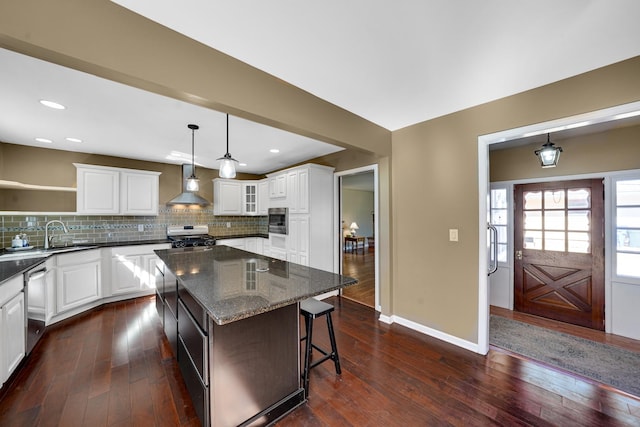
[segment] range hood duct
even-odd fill
[[[182,164],[182,192],[177,196],[168,202],[167,201],[167,205],[195,205],[206,206],[210,204],[210,202],[197,194],[196,192],[187,191],[186,186],[187,180],[192,174],[192,169],[193,169],[191,164]]]

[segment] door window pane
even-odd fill
[[[533,249],[542,250],[542,231],[532,231],[528,230],[524,232],[523,241],[523,249]]]
[[[544,230],[565,230],[565,211],[544,211]]]
[[[568,232],[568,252],[577,253],[590,253],[590,241],[588,232]]]
[[[590,231],[590,219],[591,211],[568,211],[568,230],[577,231]]]
[[[564,209],[565,205],[565,194],[564,190],[546,190],[544,197],[545,209]]]
[[[538,230],[542,229],[542,211],[524,211],[524,229],[527,230],[537,229]]]
[[[524,200],[524,210],[538,209],[542,209],[542,193],[539,191],[535,192],[525,192],[523,196]]]
[[[569,189],[568,192],[568,209],[581,208],[590,208],[590,189]]]
[[[548,251],[565,251],[565,232],[554,232],[546,231],[544,234],[544,249]]]
[[[491,218],[490,222],[494,225],[506,225],[507,223],[507,210],[505,209],[492,209],[491,212]]]

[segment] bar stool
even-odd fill
[[[338,353],[335,338],[331,315],[334,310],[334,306],[325,302],[317,300],[313,298],[309,298],[300,303],[300,312],[305,321],[306,336],[301,338],[301,342],[306,340],[304,370],[302,376],[305,392],[305,396],[309,397],[309,374],[310,370],[325,361],[330,359],[334,361],[336,374],[340,375],[341,371]],[[312,343],[313,323],[315,318],[326,315],[327,325],[331,346],[331,351],[330,353]],[[314,348],[323,354],[323,357],[311,364],[311,356]]]

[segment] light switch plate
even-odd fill
[[[457,242],[458,240],[458,229],[449,229],[449,240],[453,242]]]

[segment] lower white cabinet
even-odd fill
[[[222,239],[218,239],[216,243],[218,245],[223,245],[232,247],[256,253],[262,255],[267,255],[264,250],[265,241],[269,240],[259,237],[246,237],[244,238]]]
[[[168,244],[150,245],[126,246],[116,247],[111,249],[111,264],[110,295],[119,295],[151,290],[155,289],[155,269],[157,257],[153,251],[157,249],[166,249],[170,247],[169,243]]]
[[[56,291],[57,301],[56,308],[56,312],[60,313],[97,300],[102,298],[101,261],[99,249],[95,249],[69,254],[58,255],[57,264]]]
[[[5,382],[25,356],[26,347],[25,324],[24,284],[22,274],[1,285],[0,294],[0,341],[2,344],[0,347],[0,385]]]
[[[287,260],[291,262],[297,263],[302,265],[309,266],[309,215],[293,215],[289,217],[289,230],[287,254]]]

